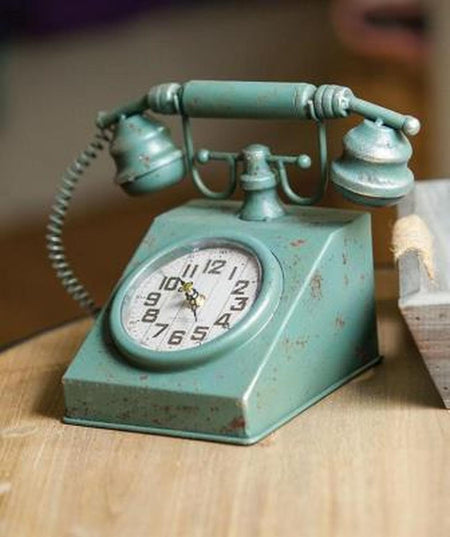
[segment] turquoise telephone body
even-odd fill
[[[155,86],[141,99],[97,116],[98,136],[64,174],[48,224],[48,250],[54,267],[64,286],[86,310],[99,314],[63,379],[67,423],[251,445],[381,359],[377,341],[370,220],[369,213],[316,207],[326,190],[329,175],[334,186],[351,201],[371,206],[382,206],[398,202],[413,186],[413,175],[406,165],[413,151],[406,135],[416,135],[420,127],[418,120],[357,98],[348,88],[332,85],[315,86],[308,83],[193,81],[182,84],[171,83]],[[205,199],[195,200],[158,216],[137,248],[105,306],[98,312],[91,297],[74,273],[65,254],[62,230],[68,206],[77,182],[94,157],[107,143],[117,166],[116,182],[130,195],[146,194],[176,184],[188,174]],[[291,188],[286,166],[309,167],[312,159],[306,154],[287,156],[273,154],[267,146],[254,143],[236,153],[194,149],[190,120],[196,117],[310,120],[317,125],[320,174],[315,195],[303,198]],[[325,120],[345,117],[354,112],[366,118],[344,137],[344,153],[328,167]],[[224,191],[216,192],[203,182],[199,167],[213,160],[223,161],[229,169],[229,181]],[[181,116],[184,141],[183,151],[175,146],[166,127],[148,112]],[[243,202],[228,200],[238,186],[243,190]],[[281,189],[291,204],[283,204],[277,192]]]

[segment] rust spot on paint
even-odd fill
[[[128,123],[128,128],[132,131],[136,132],[140,134],[142,133],[142,128],[138,126],[131,122]]]
[[[302,239],[296,239],[298,240],[291,241],[290,244],[291,246],[295,247],[299,247],[303,245],[306,241]]]
[[[309,337],[303,337],[305,338],[300,338],[296,340],[296,343],[299,347],[304,348],[307,344],[309,340]]]
[[[310,284],[310,288],[311,294],[313,298],[318,299],[322,298],[322,285],[323,279],[320,273],[316,272],[311,280]]]
[[[238,416],[240,417],[236,417],[228,424],[227,429],[231,430],[235,430],[242,429],[246,426],[245,420],[243,416]]]
[[[335,328],[338,330],[342,329],[345,325],[345,321],[344,320],[341,316],[337,316],[335,320]]]
[[[149,155],[145,154],[143,154],[138,157],[141,162],[143,162],[146,167],[150,167],[150,159]]]
[[[346,253],[342,253],[342,259],[343,265],[346,265],[348,261],[348,258]]]

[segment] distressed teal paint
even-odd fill
[[[182,180],[185,174],[185,162],[183,152],[174,145],[168,128],[156,119],[137,115],[121,118],[115,127],[114,138],[110,146],[110,153],[116,162],[117,170],[115,181],[130,195],[138,195],[152,192],[166,188]]]
[[[222,192],[213,192],[203,182],[196,165],[190,117],[314,120],[317,124],[321,175],[317,191],[310,199],[299,196],[291,189],[281,158],[276,163],[281,188],[291,203],[309,206],[320,201],[325,191],[327,182],[327,159],[324,121],[358,113],[367,119],[360,125],[351,130],[344,139],[344,155],[331,165],[331,179],[342,194],[353,202],[377,206],[397,203],[412,187],[413,175],[407,166],[411,153],[411,147],[405,135],[412,136],[420,130],[420,122],[416,119],[357,98],[349,88],[328,84],[317,87],[307,83],[232,81],[191,81],[184,84],[165,84],[151,88],[147,95],[134,102],[122,106],[108,113],[102,112],[97,116],[97,125],[104,129],[116,123],[116,138],[126,117],[141,123],[149,121],[138,116],[148,109],[156,113],[180,115],[182,119],[186,163],[165,133],[160,132],[158,148],[161,152],[161,162],[169,157],[172,161],[166,171],[162,166],[131,181],[122,178],[135,177],[136,150],[141,151],[144,143],[140,140],[132,144],[131,155],[119,153],[119,160],[126,163],[118,173],[119,182],[130,193],[140,193],[153,191],[178,181],[185,165],[200,193],[211,199],[227,199],[233,194],[236,184],[236,174],[231,171],[229,186]],[[139,158],[143,156],[147,159],[153,156],[144,142],[147,147]],[[131,145],[121,135],[121,147]],[[142,168],[142,158],[137,167]]]
[[[376,332],[369,214],[329,209],[286,207],[286,214],[268,223],[238,219],[239,202],[195,201],[159,216],[154,222],[127,267],[117,289],[137,267],[157,253],[196,237],[238,237],[246,244],[263,243],[283,269],[281,295],[263,329],[250,330],[240,344],[226,348],[203,359],[202,363],[168,369],[139,367],[129,362],[117,348],[111,335],[108,321],[111,303],[103,309],[63,379],[67,422],[244,444],[255,442],[363,370],[379,360]]]
[[[306,83],[235,81],[190,81],[183,85],[181,92],[181,100],[183,112],[190,117],[228,117],[266,119],[272,118],[281,119],[305,119],[309,117],[308,102],[313,96],[316,89],[314,85]]]
[[[360,204],[377,206],[397,204],[413,188],[414,178],[412,171],[407,168],[407,163],[412,155],[412,147],[406,136],[402,132],[385,126],[380,123],[365,120],[360,124],[349,131],[343,139],[344,151],[343,155],[331,164],[331,179],[337,189],[346,197],[352,201]]]
[[[413,176],[407,165],[412,153],[407,138],[420,130],[419,120],[358,98],[349,88],[328,84],[317,86],[301,82],[194,81],[156,85],[139,99],[98,115],[96,124],[103,131],[65,174],[49,223],[48,249],[53,263],[66,288],[92,311],[94,303],[69,266],[62,241],[62,227],[74,185],[97,151],[112,137],[111,152],[117,164],[117,181],[128,194],[143,194],[173,185],[187,173],[201,194],[209,200],[195,201],[157,217],[129,263],[108,304],[103,309],[64,377],[67,423],[72,423],[243,444],[255,442],[365,369],[379,361],[375,314],[370,218],[366,213],[306,207],[321,201],[329,180],[325,122],[355,113],[366,119],[344,138],[344,155],[331,164],[330,179],[341,193],[354,202],[375,206],[396,203],[412,186]],[[196,348],[171,352],[156,352],[143,349],[127,336],[121,325],[120,308],[127,287],[145,265],[186,248],[191,243],[208,239],[236,241],[256,254],[262,266],[263,282],[260,295],[249,313],[226,334]],[[268,147],[255,143],[236,153],[194,149],[191,117],[311,120],[317,124],[319,173],[317,188],[311,197],[300,196],[291,188],[286,166],[310,167],[309,155],[272,155]],[[198,166],[214,159],[226,162],[229,182],[221,192],[210,189],[202,180]],[[184,150],[177,149],[163,124],[143,114],[150,112],[181,117]],[[244,195],[243,203],[227,201],[239,185]],[[293,206],[283,206],[277,191],[281,191]]]
[[[129,116],[149,110],[163,114],[182,114],[192,117],[279,119],[309,119],[320,120],[344,117],[353,112],[375,121],[380,120],[385,124],[410,136],[418,133],[420,129],[420,122],[412,116],[407,116],[359,98],[354,95],[350,88],[333,84],[315,85],[303,82],[241,81],[232,81],[194,80],[183,84],[171,83],[153,86],[146,95],[134,101],[121,106],[109,112],[99,112],[96,123],[99,128],[106,128],[117,122],[123,116]]]

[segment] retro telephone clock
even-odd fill
[[[397,203],[412,187],[413,175],[406,165],[413,152],[406,135],[414,135],[421,129],[418,120],[357,98],[348,88],[332,85],[315,86],[307,83],[192,81],[181,85],[173,83],[155,86],[139,100],[97,116],[98,135],[64,174],[51,214],[48,229],[48,247],[54,268],[66,289],[90,312],[95,304],[68,264],[62,239],[62,227],[76,183],[99,150],[107,143],[117,166],[116,182],[129,194],[138,195],[162,189],[190,175],[203,197],[156,217],[64,377],[65,421],[70,423],[245,444],[254,443],[380,359],[376,332],[370,216],[362,212],[310,207],[320,201],[327,187],[328,173],[325,120],[344,117],[353,112],[364,116],[364,121],[344,136],[344,154],[330,165],[330,178],[336,188],[352,201],[373,207]],[[320,177],[315,195],[303,198],[291,188],[286,166],[308,167],[312,164],[309,155],[284,156],[271,153],[268,147],[255,143],[236,153],[194,149],[190,117],[311,120],[317,124]],[[202,181],[200,168],[212,160],[223,161],[229,170],[228,187],[217,193]],[[185,150],[176,148],[165,125],[147,112],[181,116]],[[238,185],[244,193],[243,202],[228,201]],[[292,204],[283,205],[276,190],[282,190]]]

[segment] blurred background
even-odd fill
[[[421,118],[423,129],[412,141],[415,151],[412,166],[418,180],[450,174],[450,156],[445,145],[450,136],[448,127],[449,53],[450,4],[444,0],[334,0],[260,1],[128,0],[3,0],[0,10],[1,49],[0,76],[0,155],[2,167],[0,183],[0,246],[1,258],[0,319],[0,344],[5,344],[83,314],[57,281],[45,256],[45,222],[61,172],[92,138],[96,111],[109,108],[143,95],[149,87],[157,83],[195,79],[237,79],[295,81],[348,85],[357,96]],[[79,185],[66,227],[67,250],[77,272],[99,303],[103,303],[141,237],[156,214],[197,195],[188,181],[145,198],[129,198],[111,181],[114,171],[111,159],[103,154]],[[197,149],[203,146],[217,150],[237,150],[252,142],[268,143],[276,153],[316,152],[314,126],[296,123],[194,120],[194,133]],[[389,240],[396,211],[385,207],[374,212],[374,249],[377,266],[392,265]],[[328,123],[330,157],[335,158],[341,150],[341,137],[353,123],[351,119]],[[323,204],[354,208],[331,190]],[[302,192],[311,190],[317,169],[302,175]],[[215,167],[209,175],[210,184],[217,184],[225,171]],[[178,120],[169,121],[174,136],[180,140]]]

